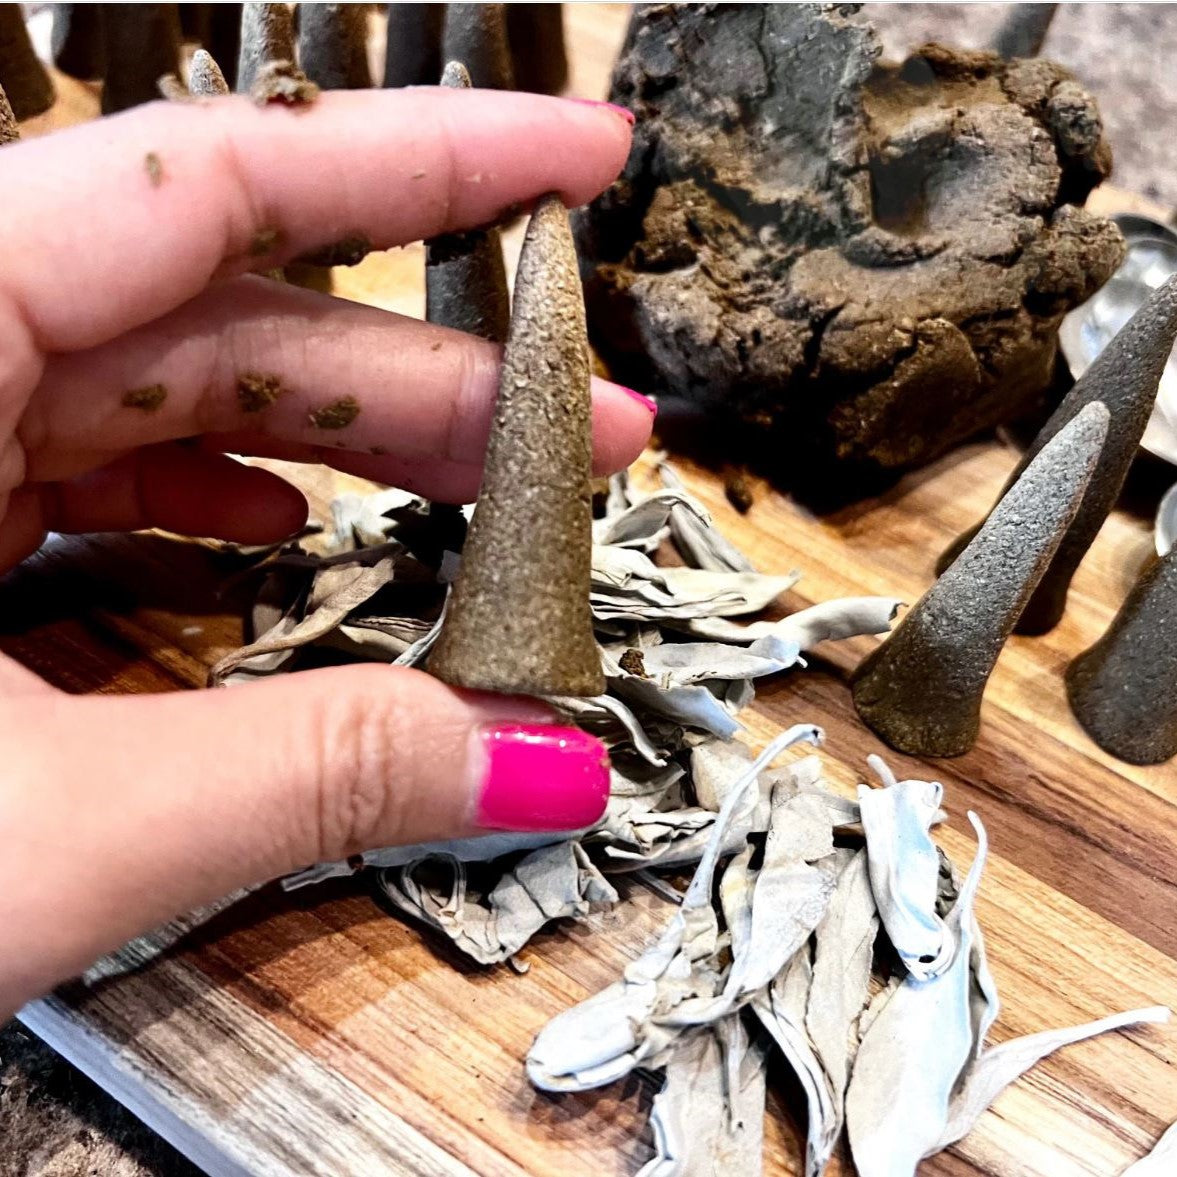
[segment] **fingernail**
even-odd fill
[[[486,760],[477,817],[480,828],[527,832],[573,830],[594,824],[603,813],[609,794],[610,775],[607,751],[599,740],[577,729],[545,724],[513,723],[483,726],[478,733]]]
[[[652,414],[656,416],[658,411],[658,406],[656,401],[652,398],[625,386],[616,385],[631,398],[639,403]]]
[[[574,97],[566,100],[588,106],[601,107],[609,109],[624,119],[628,125],[633,126],[635,122],[635,116],[633,112],[621,106],[609,102],[584,98]]]

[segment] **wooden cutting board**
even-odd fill
[[[640,884],[622,879],[617,909],[543,932],[521,955],[529,972],[474,967],[423,930],[384,914],[354,878],[285,895],[273,884],[220,909],[177,922],[101,961],[86,979],[26,1008],[20,1017],[209,1172],[289,1175],[506,1174],[561,1177],[633,1173],[652,1152],[646,1121],[656,1082],[644,1075],[586,1095],[551,1097],[530,1089],[521,1062],[536,1031],[555,1013],[611,982],[666,921],[672,908]],[[943,780],[951,819],[940,840],[961,866],[974,852],[963,813],[974,808],[987,824],[993,848],[978,907],[1003,1005],[994,1040],[1138,1006],[1177,1003],[1177,766],[1144,769],[1121,765],[1095,748],[1068,714],[1060,676],[1065,664],[1103,631],[1151,547],[1147,522],[1117,513],[1104,529],[1076,579],[1067,618],[1050,636],[1010,640],[990,685],[980,742],[960,760],[926,764],[885,750],[854,716],[844,675],[874,640],[858,639],[821,650],[810,667],[765,685],[748,719],[747,739],[758,745],[783,726],[810,720],[828,732],[822,758],[835,785],[850,791],[872,752],[884,753],[899,775]],[[67,690],[118,693],[199,688],[211,663],[241,641],[243,599],[222,591],[230,564],[204,546],[149,536],[60,538],[0,583],[0,648]],[[856,594],[920,596],[945,543],[986,511],[1017,456],[989,442],[967,447],[872,501],[817,519],[762,484],[745,518],[728,506],[717,477],[683,461],[684,480],[763,571],[802,570],[791,607]],[[1043,1063],[1001,1098],[967,1139],[925,1164],[922,1173],[1031,1177],[1112,1176],[1145,1152],[1177,1114],[1177,1027],[1130,1030],[1073,1047]],[[599,94],[625,19],[619,6],[568,6],[576,93]],[[411,249],[372,259],[341,277],[340,294],[415,313],[421,308],[421,252]],[[771,1094],[766,1137],[768,1174],[801,1172],[797,1093],[778,1083]],[[321,513],[336,488],[355,481],[305,467],[296,475]],[[650,484],[649,462],[642,462],[636,480]]]

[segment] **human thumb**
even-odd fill
[[[5,927],[9,961],[27,961],[27,975],[10,980],[20,1001],[81,970],[97,956],[177,913],[302,866],[380,846],[473,835],[485,830],[566,830],[591,825],[604,810],[610,780],[606,753],[599,741],[575,729],[553,726],[551,712],[535,701],[456,691],[417,670],[368,666],[317,670],[215,691],[132,697],[72,697],[56,694],[7,699],[0,730],[8,753],[0,794],[0,828],[6,829],[6,885],[0,903],[0,927]]]

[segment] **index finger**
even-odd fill
[[[518,93],[418,88],[392,91],[324,92],[307,108],[259,107],[241,96],[198,103],[155,104],[8,148],[0,156],[0,186],[5,207],[0,226],[0,295],[9,298],[43,351],[67,351],[96,345],[182,304],[217,276],[273,266],[346,237],[363,237],[380,249],[490,222],[514,206],[555,190],[572,206],[588,201],[618,174],[631,144],[628,122],[608,106]]]

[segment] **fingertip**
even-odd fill
[[[652,398],[621,385],[594,376],[592,383],[594,474],[600,476],[611,474],[628,466],[637,459],[650,440],[657,411],[657,404]]]

